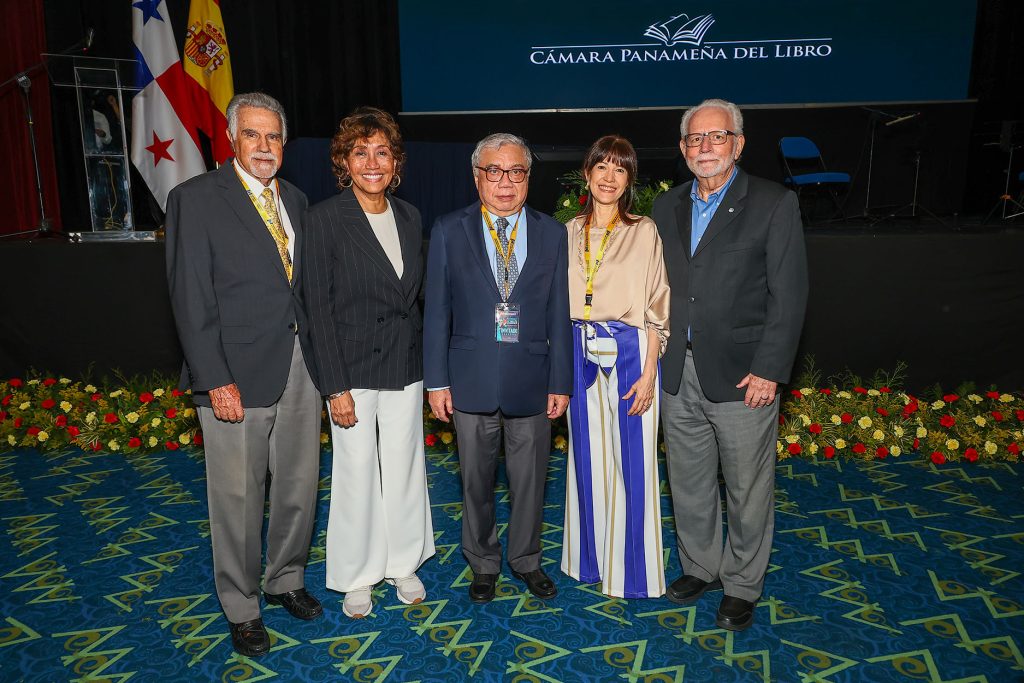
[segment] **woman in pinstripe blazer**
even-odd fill
[[[333,462],[331,500],[327,537],[327,588],[346,593],[342,609],[348,617],[363,618],[372,611],[371,590],[381,579],[395,585],[398,599],[407,604],[420,603],[427,595],[415,572],[434,550],[423,450],[422,318],[417,300],[423,281],[421,217],[416,207],[387,193],[397,187],[405,156],[398,126],[388,113],[364,106],[343,120],[331,143],[331,156],[341,193],[312,207],[307,214],[304,291],[317,370],[318,389],[325,395],[332,422]]]

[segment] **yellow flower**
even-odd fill
[[[901,437],[904,435],[904,430],[901,426],[897,425],[893,427],[893,431],[896,437]]]
[[[67,412],[68,412],[72,409],[72,405],[70,402],[66,401],[62,401],[59,405],[62,411]]]
[[[116,398],[122,395],[124,390],[118,389],[108,394],[112,398]]]
[[[860,428],[865,429],[869,428],[873,424],[871,418],[866,416],[864,416],[858,419],[857,423]]]
[[[885,436],[883,431],[879,429],[875,429],[871,437],[876,441],[882,441]]]
[[[8,443],[12,446],[16,445],[17,441],[13,434],[9,434],[7,438]]]
[[[152,394],[156,397],[158,398],[163,396],[165,392],[166,391],[162,388],[158,388],[154,390],[153,390]]]
[[[804,426],[808,426],[812,423],[810,417],[804,414],[800,414],[799,417],[801,420]]]
[[[983,400],[981,396],[972,393],[967,396],[967,400],[968,399],[976,404],[981,402]]]
[[[937,400],[931,404],[930,403],[930,407],[934,410],[938,410],[942,408],[946,405],[944,401],[940,400]]]
[[[114,451],[118,451],[120,447],[120,446],[116,440],[110,440],[107,445],[109,450]]]
[[[809,447],[809,451],[812,455],[817,453],[819,449],[818,445],[815,443],[811,443]]]
[[[792,434],[785,437],[785,441],[790,444],[797,443],[799,440],[799,436],[795,435],[796,434]]]
[[[999,396],[999,401],[1002,403],[1008,403],[1013,402],[1014,398],[1012,395],[1004,393]]]
[[[191,437],[185,433],[180,434],[178,439],[181,444],[186,445],[190,443]]]
[[[809,395],[813,393],[813,389],[805,387],[800,389],[799,388],[800,393],[805,396]]]
[[[836,449],[844,449],[847,445],[844,439],[841,438],[836,440],[835,445]]]
[[[94,412],[89,412],[86,416],[86,422],[87,424],[91,424],[95,423],[96,419],[96,413]]]
[[[29,408],[31,404],[27,401],[20,403],[19,408],[21,410],[25,410]]]
[[[149,447],[154,447],[158,444],[158,440],[155,436],[150,436],[148,440],[148,443]]]
[[[902,452],[901,448],[897,445],[892,445],[889,450],[891,455],[895,457],[900,456]]]
[[[841,419],[839,415],[834,414],[830,417],[830,421],[835,425],[837,425],[841,424]]]
[[[570,206],[570,202],[567,198],[566,200],[564,200],[562,205],[567,208],[568,207]]]
[[[558,449],[560,451],[565,451],[567,447],[567,439],[563,436],[560,435],[555,437],[553,444],[554,448]]]
[[[448,431],[444,431],[439,433],[440,439],[444,444],[448,444],[452,443],[453,439],[453,434]],[[555,442],[557,448],[557,437]]]
[[[668,182],[663,180],[659,184],[659,188],[663,191],[667,191],[671,188]]]
[[[37,435],[37,437],[38,441],[43,442],[44,442],[48,440],[49,436],[48,432],[44,431],[40,431]]]
[[[182,413],[184,417],[190,417],[194,415],[196,411],[192,408],[186,408]]]
[[[957,450],[959,447],[959,441],[955,439],[948,439],[945,443],[946,448],[950,450]]]
[[[327,444],[329,441],[329,435],[325,432],[321,432],[320,437],[320,443],[323,444]]]
[[[850,392],[843,390],[840,391],[836,393],[837,397],[845,399],[847,399],[851,398],[851,396]]]
[[[90,384],[88,384],[84,387],[84,391],[91,394],[92,393],[96,393],[97,389],[94,385]]]
[[[985,418],[979,415],[973,418],[973,421],[979,426],[985,426],[987,422]]]
[[[159,426],[162,422],[161,418],[153,418],[150,423],[151,427],[155,428]]]
[[[781,454],[783,451],[783,446],[781,441],[777,441],[777,454]]]
[[[927,436],[928,432],[926,428],[919,426],[916,430],[916,438],[924,438]]]
[[[870,396],[880,396],[881,392],[876,389],[869,389],[866,393]]]
[[[41,382],[40,381],[39,379],[32,379],[27,382],[28,385],[37,385]]]
[[[989,440],[984,443],[984,449],[986,453],[992,455],[994,454],[999,450],[996,444]]]
[[[125,417],[128,422],[134,424],[138,421],[140,416],[135,411],[128,413]]]
[[[62,377],[58,380],[62,385],[66,385],[71,383],[72,380],[68,378]]]

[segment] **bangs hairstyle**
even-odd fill
[[[585,177],[591,174],[598,163],[606,162],[625,168],[627,175],[627,182],[625,190],[618,201],[618,210],[619,218],[625,225],[635,225],[640,218],[629,218],[633,203],[634,187],[637,174],[637,157],[634,147],[627,139],[618,135],[607,135],[594,142],[587,152],[582,167]],[[577,216],[590,218],[594,210],[594,200],[588,189],[586,202]]]
[[[395,189],[400,181],[400,174],[406,159],[402,138],[397,124],[391,115],[384,111],[373,107],[359,107],[340,122],[338,130],[331,140],[330,155],[334,175],[337,179],[339,188],[344,189],[350,180],[350,176],[342,163],[362,139],[368,139],[378,132],[382,134],[387,142],[395,162],[394,175],[390,189]]]

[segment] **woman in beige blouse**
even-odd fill
[[[653,220],[630,214],[637,164],[635,151],[629,141],[616,135],[598,139],[587,152],[582,169],[590,190],[580,214],[568,223],[570,312],[574,328],[574,391],[568,411],[570,429],[562,571],[584,583],[600,583],[603,594],[631,598],[660,596],[665,593],[656,437],[659,412],[658,361],[668,338],[669,288],[662,253],[662,243]]]

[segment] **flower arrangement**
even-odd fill
[[[559,177],[559,181],[564,190],[557,201],[553,217],[560,222],[565,223],[577,215],[580,210],[586,203],[589,191],[586,180],[581,171],[576,170]],[[633,212],[637,215],[649,217],[654,200],[657,196],[671,188],[671,181],[663,180],[654,185],[644,184],[633,184]]]

